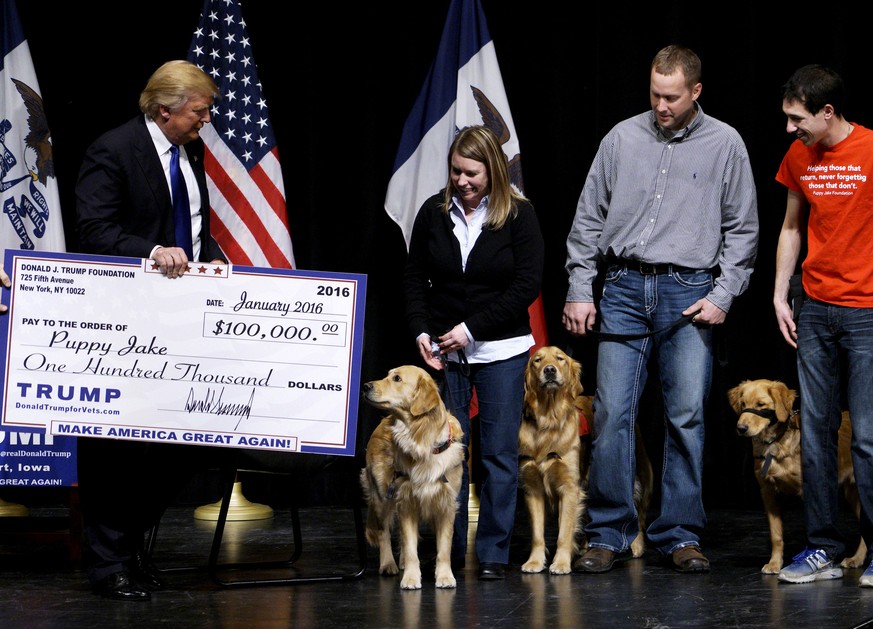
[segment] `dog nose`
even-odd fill
[[[362,388],[365,393],[370,391],[373,387],[373,386],[372,382],[365,382],[362,386]]]
[[[546,376],[548,376],[552,377],[556,375],[557,371],[556,367],[552,365],[550,365],[545,367],[543,371]]]
[[[742,424],[738,424],[736,428],[737,433],[741,436],[745,435],[745,434],[748,430],[748,425]]]

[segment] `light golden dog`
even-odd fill
[[[436,382],[424,369],[406,364],[391,370],[384,379],[368,382],[363,385],[363,397],[370,404],[387,413],[370,437],[366,452],[366,467],[361,472],[360,479],[368,504],[366,535],[368,543],[379,548],[381,575],[396,575],[399,571],[392,549],[391,530],[395,517],[399,520],[401,544],[400,567],[403,571],[400,584],[401,589],[418,589],[422,587],[421,569],[418,555],[419,529],[422,522],[430,522],[434,529],[437,550],[435,578],[437,588],[455,588],[457,583],[451,568],[450,555],[455,515],[457,511],[464,453],[460,423],[443,405]]]
[[[801,444],[801,425],[799,412],[792,410],[797,393],[782,382],[766,379],[744,380],[727,392],[729,403],[738,416],[736,431],[739,435],[751,439],[754,461],[753,467],[768,520],[771,545],[771,557],[760,571],[766,574],[777,574],[782,567],[784,546],[782,513],[778,495],[802,496]],[[851,426],[848,413],[844,411],[838,437],[838,457],[839,483],[856,516],[860,516],[860,505],[850,452]],[[863,565],[867,548],[862,537],[855,555],[842,560],[842,567],[859,567]]]
[[[522,572],[535,573],[544,571],[547,553],[544,534],[546,509],[558,512],[558,532],[555,556],[548,569],[551,574],[567,574],[571,572],[573,558],[579,551],[578,537],[585,509],[585,491],[589,459],[588,447],[589,437],[580,438],[580,414],[591,420],[592,396],[582,396],[581,365],[556,346],[546,346],[538,349],[530,358],[525,375],[524,409],[519,434],[520,479],[530,519],[532,542],[529,558],[522,566]],[[652,469],[637,428],[637,475],[635,490],[640,530],[632,545],[633,557],[641,557],[645,550],[644,531],[646,513],[651,495],[653,478]]]

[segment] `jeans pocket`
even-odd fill
[[[698,288],[706,286],[712,287],[714,284],[714,274],[709,270],[704,270],[690,269],[681,271],[673,270],[673,276],[678,284],[691,288]]]
[[[613,283],[617,281],[622,277],[626,270],[625,265],[615,264],[609,264],[604,274],[604,283]]]

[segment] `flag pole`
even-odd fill
[[[277,148],[239,0],[206,0],[189,48],[188,59],[214,78],[224,98],[218,99],[212,108],[212,121],[200,133],[207,151],[204,162],[207,178],[213,235],[230,262],[241,265],[293,269],[295,264],[286,207],[284,185]],[[227,521],[267,519],[273,516],[272,507],[249,502],[242,493],[242,484],[237,475],[230,500]],[[221,506],[219,502],[196,508],[194,519],[217,520]]]

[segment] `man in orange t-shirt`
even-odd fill
[[[775,179],[788,189],[786,212],[778,243],[774,295],[775,316],[785,340],[797,350],[798,381],[803,408],[802,445],[802,469],[807,548],[777,575],[781,582],[804,583],[844,576],[840,563],[846,553],[846,541],[837,526],[840,499],[837,470],[837,435],[841,420],[842,394],[845,390],[853,431],[853,465],[861,504],[860,533],[869,542],[873,542],[873,392],[869,382],[873,367],[873,131],[847,121],[843,114],[845,91],[843,81],[835,71],[820,65],[808,65],[797,70],[783,87],[783,111],[787,117],[787,132],[796,136],[784,158]],[[795,270],[805,236],[808,251],[802,265],[803,286],[806,296],[796,324],[788,300],[789,279]],[[873,588],[873,568],[869,550],[860,586]],[[846,369],[841,373],[840,356],[846,357]]]

